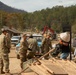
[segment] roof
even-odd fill
[[[37,37],[42,37],[42,35],[40,34],[32,34],[32,36]],[[27,34],[27,36],[30,36],[30,34]]]
[[[12,28],[10,29],[9,27],[5,26],[3,26],[3,28],[11,32],[16,33],[22,33],[14,28]]]

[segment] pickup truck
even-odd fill
[[[11,44],[17,45],[18,44],[20,39],[21,39],[21,36],[13,36],[11,39]]]

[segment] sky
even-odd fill
[[[9,6],[13,7],[24,10],[28,12],[32,12],[44,9],[49,8],[51,8],[58,5],[60,6],[61,5],[66,6],[75,5],[76,4],[76,0],[0,0],[2,2],[5,4],[7,4]]]

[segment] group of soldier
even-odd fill
[[[33,58],[35,56],[36,52],[39,52],[39,47],[36,39],[33,38],[32,34],[29,35],[29,39],[27,41],[27,35],[25,34],[23,34],[20,41],[20,51],[19,52],[21,64],[20,62],[20,65],[23,70],[23,63],[29,59]],[[0,74],[4,74],[4,73],[8,74],[10,70],[9,69],[9,55],[11,46],[11,42],[9,34],[6,29],[2,29],[1,32],[2,30],[2,34],[0,36]],[[49,47],[52,48],[51,42],[49,38],[50,38],[49,34],[45,34],[44,37],[43,41],[42,42],[42,46],[41,44],[42,51],[44,54],[49,51]],[[5,72],[3,71],[3,67],[5,67]],[[47,56],[44,58],[46,59],[49,57]]]
[[[60,53],[60,59],[67,59],[68,55],[69,57],[70,49],[70,45],[69,47],[70,40],[70,36],[69,32],[65,32],[60,34],[60,38],[58,44],[56,44],[56,46],[53,50],[52,47],[53,49],[51,41],[52,39],[51,40],[51,35],[52,34],[48,33],[43,34],[43,37],[42,42],[40,47],[38,47],[38,45],[37,40],[33,38],[32,34],[30,34],[28,41],[27,38],[26,34],[23,34],[23,35],[20,42],[20,53],[19,51],[20,55],[21,65],[20,65],[23,70],[23,63],[29,59],[34,58],[36,54],[36,50],[38,52],[40,48],[41,50],[41,52],[43,55],[49,52],[50,49],[51,51],[51,53],[50,53],[45,56],[44,55],[44,59],[48,60],[50,57],[50,56],[55,57],[57,57]],[[29,53],[27,52],[30,51]]]
[[[39,52],[39,47],[36,39],[33,38],[32,34],[29,35],[29,39],[27,41],[27,35],[25,34],[23,34],[20,41],[20,52],[19,50],[20,59],[21,63],[20,64],[21,69],[23,69],[23,63],[27,61],[27,60],[35,57],[36,52]],[[8,30],[2,29],[2,34],[0,36],[0,74],[2,74],[7,73],[5,74],[9,73],[9,56],[11,45],[10,37],[8,32],[6,31]],[[62,36],[61,37],[59,42],[57,46],[58,46],[54,51],[52,54],[54,57],[54,55],[57,56],[59,52],[62,52],[61,59],[66,59],[68,57],[70,49],[69,51],[69,45],[70,37],[68,33],[64,33],[60,35]],[[45,54],[46,53],[51,49],[52,49],[51,38],[50,40],[51,36],[50,33],[47,33],[43,35],[42,43],[40,47],[41,49],[41,53]],[[43,58],[47,60],[49,59],[49,54],[48,54]],[[3,65],[5,68],[5,73],[3,70]],[[28,52],[29,50],[29,54]]]
[[[21,65],[20,65],[23,70],[23,63],[29,59],[34,58],[37,51],[38,53],[39,51],[39,47],[36,39],[33,38],[32,34],[30,34],[28,41],[27,38],[26,34],[23,34],[20,42],[20,53],[19,51],[20,55]],[[43,39],[42,42],[41,46],[40,49],[41,47],[41,52],[44,54],[48,52],[49,51],[49,47],[52,48],[50,37],[50,34],[45,34]],[[48,59],[48,55],[45,57],[43,58]],[[29,54],[28,52],[29,50]]]

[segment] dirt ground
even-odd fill
[[[13,47],[11,48],[9,56],[10,62],[9,69],[10,67],[10,73],[12,73],[12,75],[16,75],[17,73],[21,72],[20,64],[20,60],[18,58],[17,60],[16,53],[15,46],[11,46]],[[52,41],[52,44],[57,44],[58,42],[58,40],[54,40],[56,41]],[[3,75],[5,75],[4,73]]]
[[[9,67],[10,69],[10,73],[12,73],[14,75],[20,72],[21,70],[20,65],[20,61],[21,60],[17,59],[16,54],[15,46],[12,46],[12,47],[9,54],[10,63]],[[58,42],[56,41],[52,41],[52,44],[56,44]],[[4,73],[3,75],[5,75]]]
[[[20,60],[16,58],[15,47],[12,47],[9,55],[9,59],[10,65],[9,64],[10,73],[14,75],[17,73],[19,73],[21,71],[20,64]],[[1,74],[4,75],[6,74]]]

